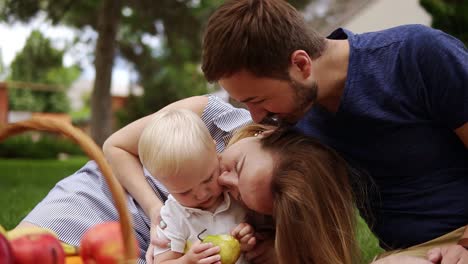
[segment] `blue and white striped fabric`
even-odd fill
[[[114,206],[109,188],[99,169],[94,161],[90,161],[74,174],[60,181],[38,205],[25,217],[24,221],[54,230],[62,241],[74,245],[79,245],[80,239],[87,229],[101,222],[118,220],[118,213]],[[222,151],[235,130],[252,122],[250,115],[246,110],[235,108],[211,94],[208,98],[208,103],[202,115],[202,119],[208,128],[213,138],[217,143],[217,152]],[[135,234],[139,243],[140,251],[140,258],[137,263],[145,263],[145,253],[149,245],[150,237],[150,219],[145,215],[143,210],[131,196],[127,195],[127,201],[128,209],[133,219]],[[165,201],[168,195],[167,190],[145,170],[145,177],[160,198]]]

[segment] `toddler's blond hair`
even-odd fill
[[[181,109],[167,109],[156,113],[150,123],[144,129],[139,140],[138,151],[140,160],[147,170],[155,177],[159,179],[178,174],[182,169],[185,162],[193,162],[199,157],[206,155],[207,151],[215,151],[215,144],[206,126],[198,115],[189,110]]]

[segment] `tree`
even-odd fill
[[[111,132],[111,116],[110,83],[114,59],[115,55],[119,55],[132,62],[139,71],[140,83],[151,83],[146,78],[152,79],[153,75],[157,75],[168,67],[175,69],[184,69],[186,64],[195,64],[200,60],[201,28],[214,8],[224,1],[220,0],[84,0],[80,1],[66,0],[4,0],[5,3],[0,18],[7,21],[12,21],[16,20],[27,21],[39,12],[44,12],[53,23],[62,23],[78,28],[91,27],[99,34],[94,55],[96,77],[92,99],[91,135],[98,145],[102,144],[104,140]],[[160,38],[164,43],[164,48],[158,56],[143,40],[146,35]],[[294,0],[294,4],[305,5],[309,0]],[[157,89],[162,87],[158,86],[144,89]],[[180,76],[169,75],[178,80]],[[125,9],[126,15],[121,14]]]
[[[0,82],[3,78],[4,73],[5,75],[5,68],[3,58],[2,50],[0,47]]]
[[[27,22],[40,12],[45,13],[54,24],[61,23],[77,28],[82,28],[89,26],[97,31],[98,37],[94,56],[96,75],[93,91],[91,125],[91,133],[93,138],[97,144],[101,145],[105,139],[111,132],[111,105],[110,86],[115,50],[115,41],[121,14],[122,0],[85,0],[81,1],[59,0],[5,0],[4,7],[0,16],[5,21],[13,21],[18,20]]]
[[[122,37],[119,41],[119,53],[134,64],[140,78],[139,82],[144,87],[144,97],[130,97],[129,106],[119,113],[120,125],[124,125],[133,120],[158,110],[171,102],[190,96],[214,91],[207,84],[199,68],[199,63],[201,56],[201,39],[203,27],[210,15],[224,0],[201,0],[198,5],[189,5],[190,1],[159,1],[159,9],[151,11],[149,7],[144,8],[141,6],[137,8],[148,10],[150,21],[144,22],[146,17],[141,17],[139,13],[133,12],[132,16],[124,17],[121,27]],[[143,37],[147,32],[162,38],[162,46],[160,52],[156,52],[142,41]],[[140,26],[154,23],[156,21],[163,26],[157,29],[153,32]],[[300,9],[310,2],[309,0],[289,1]],[[140,24],[128,23],[129,19]]]
[[[421,6],[426,9],[426,11],[432,15],[432,27],[439,29],[458,38],[466,45],[468,45],[468,1],[464,0],[420,0]]]
[[[67,87],[80,75],[80,70],[77,66],[63,67],[62,62],[64,51],[52,47],[50,40],[45,37],[39,30],[33,30],[27,40],[24,47],[15,57],[10,67],[10,71],[9,80],[57,85]],[[69,109],[69,103],[64,90],[55,92],[39,91],[35,91],[27,89],[10,89],[9,98],[11,109],[18,110],[25,110],[41,112],[67,112]]]

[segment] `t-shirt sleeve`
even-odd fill
[[[422,28],[417,34],[413,41],[413,45],[417,58],[419,70],[424,89],[423,93],[427,110],[429,114],[435,121],[452,129],[456,129],[468,121],[468,53],[466,48],[462,42],[455,38],[441,31],[428,28]]]
[[[189,237],[189,231],[187,226],[183,224],[183,218],[184,216],[180,214],[179,209],[175,207],[173,203],[169,199],[161,209],[161,218],[166,222],[167,226],[165,229],[157,228],[158,236],[164,237],[170,240],[171,247],[171,251],[180,253],[184,253],[184,250],[186,242]],[[154,255],[157,255],[167,251],[167,248],[161,248],[155,247],[154,251]]]
[[[235,130],[252,122],[249,112],[244,109],[236,108],[228,103],[223,101],[222,99],[213,95],[208,95],[208,103],[203,112],[201,118],[207,127],[212,137],[216,141],[217,147],[217,151],[220,152],[224,149],[226,144],[229,140]]]

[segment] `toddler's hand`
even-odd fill
[[[201,264],[221,264],[220,260],[221,258],[219,254],[220,250],[219,246],[215,246],[211,243],[201,243],[199,240],[192,245],[187,253],[182,257],[186,259],[186,263]]]
[[[250,224],[246,223],[241,223],[231,231],[231,235],[233,236],[240,241],[241,247],[241,251],[246,252],[252,250],[256,244],[256,239],[254,236],[254,229]]]

